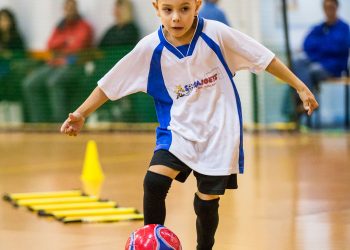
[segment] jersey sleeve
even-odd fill
[[[131,52],[130,52],[117,63],[112,69],[98,81],[98,85],[110,100],[116,100],[128,95],[138,92],[147,92],[147,84],[149,71],[152,52],[150,48],[145,41],[141,40]]]
[[[230,69],[232,73],[242,70],[246,69],[254,73],[258,73],[265,70],[275,56],[275,54],[264,46],[252,38],[239,31],[224,25],[220,25],[219,32],[220,30],[219,37],[222,51]]]

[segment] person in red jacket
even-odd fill
[[[80,56],[84,50],[91,47],[93,39],[93,32],[89,23],[83,19],[79,13],[76,0],[65,0],[64,5],[64,17],[55,28],[48,40],[47,47],[51,55],[44,65],[35,70],[24,79],[23,86],[23,92],[27,117],[27,121],[32,122],[59,122],[65,119],[64,115],[71,106],[74,100],[70,95],[78,82],[79,77],[83,69]]]

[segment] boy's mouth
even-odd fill
[[[177,30],[181,30],[185,27],[172,27],[172,29]]]

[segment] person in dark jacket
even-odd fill
[[[97,46],[99,56],[94,62],[94,74],[85,81],[86,88],[82,100],[95,88],[97,80],[98,80],[114,65],[124,56],[131,51],[140,39],[140,31],[134,17],[132,0],[115,0],[113,7],[113,11],[114,23],[109,27],[105,31]],[[133,100],[136,99],[140,96],[138,95],[127,97],[117,103],[111,102],[105,105],[100,114],[99,119],[110,121],[129,121],[128,119],[136,118],[136,114],[133,111],[134,104],[138,102]]]
[[[0,10],[0,50],[2,57],[6,51],[10,53],[10,50],[24,50],[24,43],[22,37],[19,32],[17,26],[17,22],[14,13],[10,10],[5,8]]]
[[[15,80],[15,76],[17,75],[13,69],[15,68],[13,63],[17,59],[23,58],[25,55],[25,47],[23,39],[17,27],[17,22],[14,13],[9,9],[4,8],[0,10],[0,100],[10,100],[14,98],[16,94],[18,87]]]
[[[106,31],[101,40],[98,46],[99,48],[104,49],[122,45],[136,45],[140,38],[139,29],[133,18],[133,8],[132,4],[130,0],[116,0],[114,7],[114,13],[115,23]]]

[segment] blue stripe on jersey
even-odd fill
[[[169,43],[167,41],[165,37],[164,36],[162,29],[162,27],[160,27],[158,31],[158,35],[160,39],[162,44],[164,44],[165,47],[180,59],[184,58],[184,55],[175,47]]]
[[[240,142],[239,163],[239,172],[242,174],[244,171],[244,161],[243,140],[243,125],[242,112],[241,103],[238,92],[233,80],[233,75],[228,66],[224,58],[219,45],[217,44],[209,37],[204,33],[202,33],[201,36],[203,39],[207,44],[216,54],[219,59],[225,68],[226,71],[229,76],[230,79],[234,90],[239,117],[240,125]]]
[[[155,151],[162,149],[169,150],[170,146],[172,142],[172,136],[171,131],[167,129],[170,124],[171,117],[170,116],[170,111],[173,104],[173,101],[168,92],[165,85],[164,79],[162,74],[161,63],[161,58],[164,46],[161,42],[156,48],[153,53],[150,65],[150,69],[148,79],[147,89],[147,93],[154,98],[155,105],[158,121],[160,125],[156,130],[156,136],[157,138]]]

